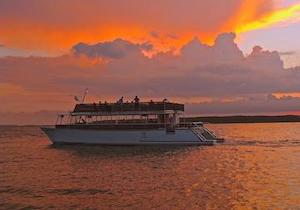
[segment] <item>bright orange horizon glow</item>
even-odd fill
[[[278,93],[273,93],[272,95],[279,99],[284,98],[290,97],[295,98],[300,98],[300,92],[292,92],[288,93],[288,92],[286,93],[280,92]]]

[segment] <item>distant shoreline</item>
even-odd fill
[[[181,118],[180,121],[183,122],[195,122],[199,121],[199,122],[215,124],[220,124],[247,123],[271,123],[292,122],[300,122],[300,116],[294,115],[273,116],[244,116],[240,115],[242,116],[214,116],[194,117],[189,117]]]
[[[300,122],[300,116],[296,115],[292,115],[270,116],[263,116],[265,115],[255,116],[238,115],[234,116],[217,116],[189,117],[184,117],[180,118],[180,122],[200,122],[214,124],[226,124],[245,123],[273,123],[296,122]],[[1,127],[7,127],[20,126],[18,127],[27,126],[37,127],[44,126],[49,126],[51,125],[35,124],[0,124]]]

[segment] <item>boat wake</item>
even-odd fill
[[[269,140],[232,140],[229,139],[222,145],[227,146],[225,145],[241,146],[259,146],[276,147],[283,147],[296,146],[300,146],[300,140],[288,140],[290,139],[284,140],[275,141]]]

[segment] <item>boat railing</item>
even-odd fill
[[[141,102],[137,103],[132,102],[128,103],[101,103],[81,104],[77,104],[74,109],[73,113],[86,113],[90,112],[91,113],[95,112],[102,113],[109,113],[120,112],[118,113],[127,112],[134,112],[141,111],[139,112],[156,111],[163,111],[167,110],[180,111],[184,111],[184,105],[182,104],[166,102]]]
[[[196,125],[192,123],[185,123],[179,122],[181,123],[166,122],[168,123],[162,122],[157,122],[157,120],[153,119],[155,120],[150,119],[146,120],[145,119],[141,120],[135,119],[137,120],[122,120],[124,119],[118,120],[113,120],[93,121],[86,121],[86,120],[82,118],[78,118],[80,119],[76,121],[70,121],[69,119],[63,120],[63,115],[58,115],[57,122],[56,120],[56,125],[157,125],[168,126],[173,125],[178,128],[190,128],[194,127],[199,128],[197,127],[201,127],[205,128],[202,126]]]
[[[83,115],[86,117],[82,117],[81,115],[77,116],[72,115],[73,111],[68,113],[64,113],[58,114],[57,119],[55,125],[109,125],[159,125],[163,127],[172,126],[178,128],[194,128],[192,127],[198,128],[200,127],[207,130],[207,132],[211,134],[209,135],[215,136],[208,129],[204,128],[203,123],[199,122],[159,122],[157,118],[151,119],[111,119],[97,120],[97,115]],[[96,119],[90,120],[89,118],[93,119],[92,118],[92,116],[96,117]]]
[[[212,140],[216,140],[217,138],[215,134],[205,127],[204,128],[204,124],[201,122],[187,122],[185,123],[181,123],[184,125],[190,129],[191,129],[192,132],[202,141]]]
[[[129,123],[115,122],[99,123],[81,122],[78,122],[74,123],[58,123],[55,125],[60,126],[74,126],[78,125],[83,126],[123,126],[143,126],[141,125],[150,126],[168,127],[172,126],[176,128],[188,128],[186,127],[180,126],[179,124],[175,124],[175,125],[171,123],[141,123],[143,122],[137,123]]]
[[[198,132],[200,131],[195,127],[192,127],[190,128],[193,133],[202,141],[206,141],[206,140],[202,134],[202,132]]]
[[[204,131],[210,135],[213,139],[217,139],[217,136],[212,132],[208,129],[204,127],[203,126]]]
[[[181,127],[191,128],[195,127],[199,128],[197,127],[203,127],[203,123],[199,124],[194,122],[182,122],[178,123],[180,126]]]
[[[171,124],[159,123],[135,123],[119,123],[121,124],[111,123],[100,124],[98,123],[94,124],[90,123],[90,124],[77,123],[75,124],[62,124],[56,125],[56,127],[63,128],[69,128],[92,129],[164,129],[168,130],[169,128],[173,128],[173,125]]]

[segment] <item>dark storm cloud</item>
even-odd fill
[[[72,49],[75,55],[81,55],[83,54],[87,56],[92,58],[99,57],[107,58],[118,59],[122,58],[128,54],[134,53],[139,54],[140,52],[141,54],[139,45],[134,44],[125,40],[119,39],[117,39],[111,42],[105,42],[92,45],[87,44],[83,43],[80,43],[74,46]],[[149,45],[146,44],[141,46],[144,47],[149,47]]]

